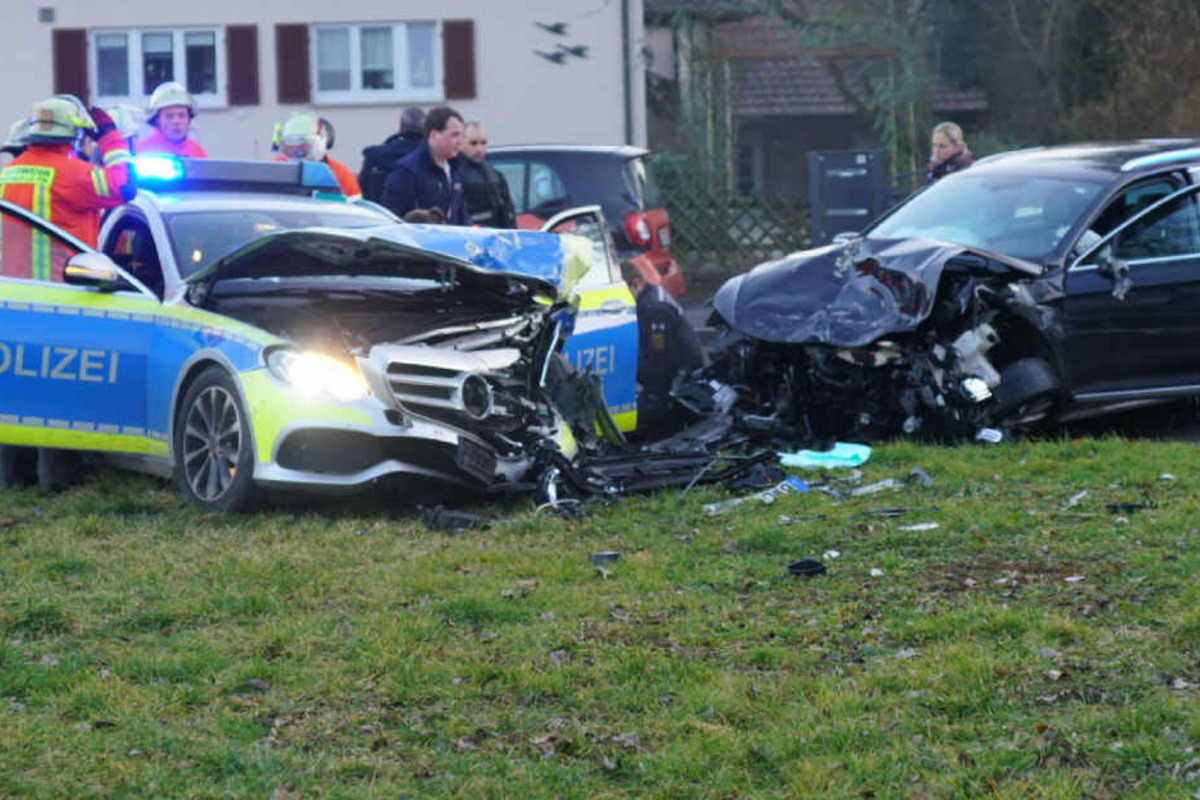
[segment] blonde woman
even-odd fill
[[[961,127],[953,122],[946,121],[940,123],[933,128],[931,139],[931,156],[927,169],[926,177],[927,183],[933,183],[946,175],[966,168],[974,162],[965,141]]]

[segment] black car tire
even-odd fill
[[[0,489],[18,486],[31,486],[37,483],[37,448],[8,445],[0,445]]]
[[[232,378],[220,367],[209,367],[191,384],[177,410],[173,438],[173,449],[177,482],[184,497],[204,510],[237,512],[251,509],[259,494],[253,480],[253,450],[249,419]]]
[[[1053,367],[1044,359],[1031,357],[1018,360],[1000,370],[1001,381],[994,391],[994,424],[1004,427],[1016,427],[1033,425],[1049,417],[1058,398],[1059,382]]]

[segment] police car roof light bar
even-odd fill
[[[340,186],[329,166],[323,162],[304,161],[300,162],[302,168],[301,177],[301,185],[311,189],[323,191],[330,190],[337,193],[341,193]]]
[[[195,159],[156,154],[148,154],[134,157],[134,168],[140,182],[154,185],[159,190],[170,188],[180,191],[213,190],[234,191],[266,191],[310,194],[315,191],[341,194],[340,187],[328,165],[320,162],[272,162],[251,160]]]
[[[183,166],[178,158],[167,155],[150,154],[137,156],[133,160],[134,170],[139,180],[146,181],[176,181],[182,178],[184,174]]]

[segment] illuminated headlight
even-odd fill
[[[467,373],[461,380],[458,387],[458,399],[465,412],[479,421],[485,418],[492,412],[493,404],[493,395],[491,387],[483,377],[474,373]]]
[[[325,394],[338,400],[347,401],[362,399],[370,394],[369,386],[357,368],[344,362],[319,353],[279,349],[271,353],[267,359],[267,365],[273,375],[305,394]]]

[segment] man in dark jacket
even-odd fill
[[[708,358],[696,332],[681,307],[662,287],[646,282],[637,267],[631,261],[623,260],[621,265],[622,276],[636,299],[638,334],[637,394],[638,432],[641,437],[667,435],[679,428],[680,416],[672,412],[670,390],[678,372],[690,372],[708,365]]]
[[[445,214],[447,225],[468,225],[469,221],[463,200],[462,184],[453,166],[462,146],[464,124],[460,114],[447,106],[430,110],[425,119],[426,139],[411,153],[398,162],[388,176],[380,203],[402,217],[413,209],[439,209]]]
[[[384,143],[368,147],[363,150],[363,164],[358,179],[363,197],[378,203],[382,196],[386,179],[397,162],[417,148],[424,139],[423,128],[425,114],[419,107],[407,107],[401,115],[399,132],[388,137]]]
[[[485,161],[488,140],[486,130],[481,122],[469,122],[465,127],[464,145],[458,161],[458,170],[463,186],[465,203],[472,224],[496,228],[514,228],[516,224],[514,207],[506,180],[500,172]]]

